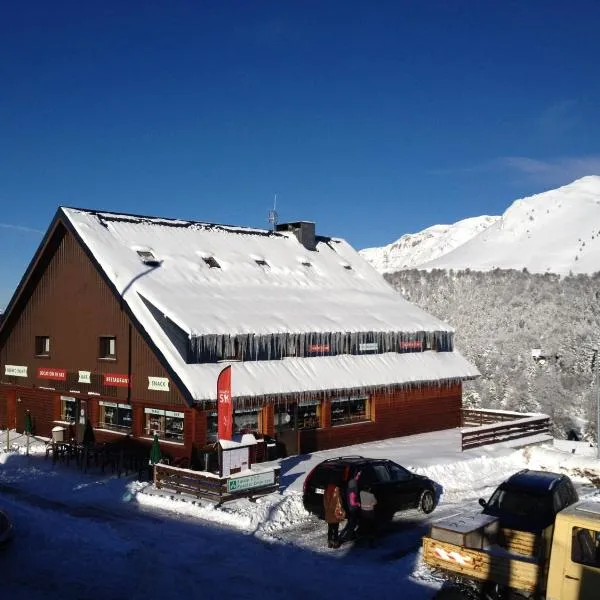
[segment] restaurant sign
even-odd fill
[[[65,369],[58,369],[54,368],[40,367],[37,374],[38,378],[50,380],[66,381],[67,373]]]
[[[227,480],[227,492],[233,492],[240,491],[274,485],[275,481],[275,471],[267,471],[263,472],[239,477],[233,477]]]
[[[420,340],[405,340],[400,342],[400,349],[405,350],[411,349],[422,350],[423,342]]]
[[[168,392],[169,390],[169,379],[161,377],[154,377],[148,376],[149,383],[148,384],[148,389],[151,390],[163,391]]]
[[[9,376],[20,377],[26,377],[28,376],[27,372],[29,367],[25,366],[9,365],[5,365],[5,375]]]
[[[78,373],[79,377],[78,378],[78,382],[81,383],[91,384],[91,372],[89,371],[81,371],[81,369]]]
[[[329,344],[312,344],[308,346],[308,351],[312,353],[329,352],[330,348]]]
[[[108,373],[103,375],[103,386],[120,387],[129,387],[130,383],[129,376],[124,374],[118,374]]]

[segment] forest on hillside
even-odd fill
[[[532,274],[526,271],[496,269],[488,272],[434,270],[430,272],[412,269],[384,276],[405,298],[455,327],[455,347],[477,366],[482,376],[464,387],[464,406],[546,413],[552,418],[555,436],[564,437],[572,427],[580,428],[586,437],[595,439],[598,378],[600,373],[600,274],[562,277],[551,274]]]

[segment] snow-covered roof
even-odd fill
[[[195,399],[215,398],[216,364],[187,364],[150,311],[147,301],[173,322],[190,338],[209,335],[263,335],[375,332],[384,333],[453,332],[450,326],[403,299],[351,246],[342,239],[317,237],[315,251],[307,250],[291,231],[271,231],[159,218],[104,213],[72,208],[60,209],[123,299]],[[412,374],[404,366],[414,361],[414,357],[373,355],[358,357],[345,356],[277,361],[260,361],[236,365],[239,379],[234,395],[257,395],[305,390],[316,384],[319,390],[358,387],[361,382],[381,385],[411,381]],[[451,379],[462,378],[463,368],[455,364],[456,370],[444,373]],[[360,366],[373,370],[373,375],[351,372]],[[433,367],[438,359],[422,357]],[[268,383],[265,379],[280,380],[279,386]],[[432,367],[429,380],[439,371]]]
[[[370,390],[401,385],[421,385],[441,381],[470,379],[479,376],[479,371],[458,352],[442,352],[429,351],[406,354],[388,353],[373,355],[344,355],[325,357],[287,358],[280,360],[236,362],[232,363],[232,397],[245,398],[256,396],[274,396],[289,394],[308,396],[331,390],[342,393],[354,390]],[[225,364],[189,364],[190,375],[194,383],[193,396],[199,400],[210,400],[215,398],[215,383],[219,372]]]

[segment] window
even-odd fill
[[[261,267],[265,270],[270,270],[270,265],[263,259],[256,259],[255,261],[257,265]]]
[[[36,356],[49,356],[50,352],[50,336],[35,336],[35,352]]]
[[[390,476],[391,481],[395,482],[406,481],[412,478],[412,474],[407,470],[400,466],[392,462],[388,462],[387,466]]]
[[[62,396],[60,398],[61,403],[60,420],[66,422],[71,423],[75,422],[77,410],[76,409],[76,399],[72,397]]]
[[[99,427],[117,431],[130,431],[132,428],[132,409],[130,405],[99,401],[100,412],[99,421]]]
[[[161,263],[150,250],[137,250],[136,252],[144,264],[151,266],[159,266]]]
[[[145,424],[144,428],[145,434],[150,437],[157,433],[159,438],[183,443],[184,439],[184,413],[166,410],[151,408],[145,408]]]
[[[292,429],[293,425],[293,421],[294,405],[289,406],[280,404],[274,406],[274,428],[276,432],[279,432]]]
[[[576,563],[594,567],[600,568],[600,532],[584,528],[577,527],[573,527],[572,532],[572,537],[571,560]]]
[[[321,402],[317,400],[304,400],[299,402],[291,416],[294,429],[313,429],[321,427]]]
[[[362,397],[339,398],[332,400],[331,405],[331,425],[333,426],[368,421],[369,419],[369,401],[367,397],[361,396]]]
[[[259,409],[248,409],[244,410],[234,410],[233,434],[239,434],[259,432]]]
[[[207,441],[216,441],[218,437],[218,415],[216,411],[212,411],[207,414],[207,433],[206,437]]]
[[[116,359],[116,337],[99,337],[99,357],[102,359]]]
[[[203,257],[204,262],[211,268],[221,268],[219,263],[217,261],[213,256],[209,256],[207,257]]]

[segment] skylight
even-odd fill
[[[138,255],[144,264],[151,266],[157,266],[161,263],[155,256],[152,251],[146,250],[136,250]]]
[[[204,262],[211,268],[221,268],[221,267],[217,260],[212,256],[206,256],[208,257],[203,257]]]

